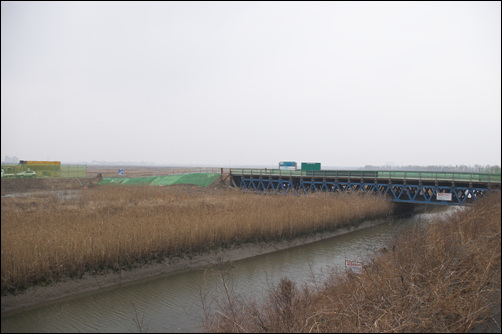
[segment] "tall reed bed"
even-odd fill
[[[375,258],[373,262],[365,266],[361,275],[334,271],[329,280],[320,286],[297,286],[287,278],[283,278],[278,285],[270,291],[268,299],[262,302],[247,300],[228,289],[226,295],[216,298],[216,310],[206,310],[206,329],[211,332],[382,332],[455,332],[484,331],[483,326],[491,324],[491,332],[500,331],[500,325],[491,320],[498,308],[500,320],[501,286],[501,192],[480,200],[473,207],[458,212],[447,220],[418,225],[399,234],[386,252]],[[227,278],[224,286],[230,286]]]
[[[358,223],[362,220],[390,214],[393,206],[380,198],[363,196],[337,196],[315,195],[302,197],[294,196],[248,194],[229,190],[221,190],[196,187],[146,187],[102,186],[82,191],[81,196],[74,199],[63,200],[54,195],[40,195],[33,197],[1,198],[1,263],[2,293],[26,287],[35,283],[56,281],[62,277],[77,277],[86,272],[93,272],[111,268],[118,269],[168,257],[202,252],[213,248],[254,241],[273,241]]]

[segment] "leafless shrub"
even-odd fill
[[[146,333],[148,332],[149,324],[145,324],[144,315],[140,319],[135,305],[133,301],[131,301],[134,311],[134,316],[132,320],[133,320],[140,334],[141,333]]]

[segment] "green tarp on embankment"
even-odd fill
[[[104,178],[97,184],[102,185],[119,184],[124,185],[165,185],[186,184],[190,184],[202,186],[206,187],[213,183],[216,180],[221,177],[221,174],[209,173],[197,173],[193,174],[175,175],[162,176],[158,176],[134,178]]]

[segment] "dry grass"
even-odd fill
[[[216,301],[217,309],[211,313],[206,310],[206,329],[211,332],[438,332],[468,332],[489,322],[501,300],[501,198],[500,192],[477,202],[476,206],[460,212],[446,221],[439,221],[414,227],[398,236],[388,251],[366,266],[361,274],[348,274],[336,271],[322,287],[297,286],[285,277],[270,293],[268,300],[260,304],[254,301],[245,300],[231,291]]]
[[[388,215],[392,209],[392,204],[379,198],[317,195],[302,197],[247,194],[229,189],[208,189],[194,186],[148,187],[101,186],[82,191],[81,197],[64,201],[55,195],[40,194],[29,197],[3,197],[1,201],[1,280],[2,293],[11,292],[38,283],[56,281],[63,277],[78,277],[87,272],[95,272],[111,268],[115,270],[169,257],[206,251],[213,248],[254,241],[271,241],[326,230],[333,230],[340,226],[354,224],[366,218]]]

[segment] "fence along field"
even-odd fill
[[[93,178],[100,174],[104,177],[119,177],[118,173],[118,169],[122,169],[125,173],[121,177],[141,177],[171,175],[177,175],[195,173],[217,173],[228,174],[229,168],[209,167],[180,167],[158,166],[138,166],[118,165],[110,166],[106,165],[68,164],[64,163],[56,164],[59,161],[53,161],[37,162],[33,162],[26,164],[3,163],[1,167],[3,171],[3,177],[16,177],[16,174],[27,170],[36,171],[35,177],[66,177]]]
[[[119,177],[118,173],[118,169],[122,169],[124,173],[122,177],[129,178],[141,177],[188,174],[195,173],[220,173],[224,175],[229,174],[229,168],[209,167],[179,167],[157,166],[123,166],[119,165],[115,166],[109,166],[87,165],[87,175],[91,178],[96,177],[99,173],[103,177]]]
[[[34,171],[36,175],[30,175],[30,177],[38,177],[61,178],[76,177],[83,178],[87,177],[87,164],[62,164],[58,161],[22,161],[22,163],[16,164],[1,164],[2,173],[2,177],[8,178],[13,177],[23,177],[22,172],[30,171]]]

